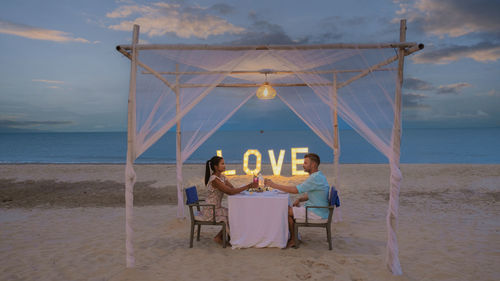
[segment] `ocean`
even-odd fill
[[[127,135],[125,132],[94,132],[90,133],[0,133],[0,163],[125,163]],[[451,163],[500,164],[500,128],[475,128],[473,129],[404,129],[402,137],[401,163]],[[297,131],[219,131],[212,135],[185,163],[203,163],[221,149],[227,163],[242,163],[244,153],[249,149],[257,149],[262,155],[262,163],[269,163],[268,149],[272,149],[277,159],[281,149],[285,150],[284,163],[291,163],[291,147],[307,147],[309,152],[316,152],[324,163],[333,162],[333,151],[312,132]],[[340,163],[387,163],[387,159],[355,132],[351,130],[342,130],[340,134],[341,152]],[[175,163],[175,132],[169,132],[141,156],[135,163]]]

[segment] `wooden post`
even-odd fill
[[[339,162],[339,139],[338,116],[338,98],[337,93],[338,95],[337,80],[337,75],[338,74],[334,73],[333,78],[333,85],[332,89],[333,101],[333,115],[334,137],[334,175],[335,179],[334,184],[338,189],[338,180],[339,172],[338,174],[339,166],[338,168]]]
[[[137,62],[137,49],[134,47],[138,44],[139,32],[139,25],[134,25],[133,29],[132,50],[131,67],[129,89],[128,112],[127,144],[127,157],[125,185],[125,198],[126,208],[125,213],[126,222],[125,220],[126,236],[126,266],[129,268],[134,267],[135,263],[133,244],[133,191],[135,180],[135,173],[133,169],[133,163],[136,157],[135,146],[136,124],[136,84]]]
[[[176,126],[176,163],[177,185],[177,191],[178,203],[177,218],[184,218],[184,213],[182,188],[183,184],[182,169],[182,161],[181,138],[181,119],[178,119]],[[176,80],[175,84],[176,104],[176,118],[180,112],[180,91],[179,70],[179,66],[180,65],[176,64]]]
[[[334,184],[335,188],[340,192],[339,187],[339,159],[340,155],[339,142],[339,137],[338,114],[338,92],[337,73],[334,73],[333,76],[332,97],[333,107],[333,116],[334,138]],[[339,222],[342,220],[341,215],[341,209],[337,208],[334,213],[334,217],[333,222]]]
[[[392,146],[393,154],[390,158],[390,166],[391,170],[390,183],[390,192],[389,205],[387,217],[387,225],[388,237],[386,259],[386,264],[390,271],[395,275],[401,275],[402,271],[398,255],[398,248],[397,231],[398,223],[399,201],[399,194],[402,177],[399,165],[400,163],[400,151],[401,129],[401,112],[403,72],[405,52],[405,48],[399,48],[398,53],[398,69],[396,85],[394,109],[394,121],[392,133]],[[400,23],[400,42],[406,42],[406,21],[404,18]]]

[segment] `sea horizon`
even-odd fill
[[[110,132],[0,132],[0,164],[124,164],[126,157],[127,133],[122,131]],[[500,137],[500,127],[489,128],[403,128],[401,147],[401,163],[456,164],[500,164],[500,152],[495,145]],[[244,153],[249,149],[257,149],[262,155],[262,164],[270,164],[268,150],[272,149],[277,159],[281,149],[285,150],[284,163],[291,163],[291,147],[308,147],[308,151],[319,154],[323,163],[333,163],[333,150],[311,131],[301,130],[275,130],[271,131],[249,130],[220,130],[215,133],[190,156],[185,164],[198,164],[203,163],[221,149],[226,162],[232,164],[242,163]],[[380,164],[388,162],[386,158],[353,130],[340,130],[340,144],[341,148],[340,163],[351,164]],[[170,131],[134,162],[140,164],[175,164],[175,132]],[[250,162],[255,161],[251,155]]]

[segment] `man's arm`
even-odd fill
[[[265,185],[269,186],[276,189],[289,193],[296,194],[298,193],[298,190],[296,186],[290,186],[280,185],[276,183],[269,179],[265,179]]]
[[[306,193],[304,193],[304,195],[298,198],[294,201],[293,206],[299,206],[299,203],[302,202],[307,201],[308,199],[308,194]]]
[[[303,202],[308,200],[309,198],[308,199],[308,194],[306,193],[304,193],[304,195],[298,198],[300,202]]]

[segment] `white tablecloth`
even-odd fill
[[[282,248],[286,247],[288,236],[288,209],[289,195],[286,193],[281,193],[274,190],[269,192],[255,193],[245,192],[228,197],[229,220],[232,248],[265,247],[277,247]]]

